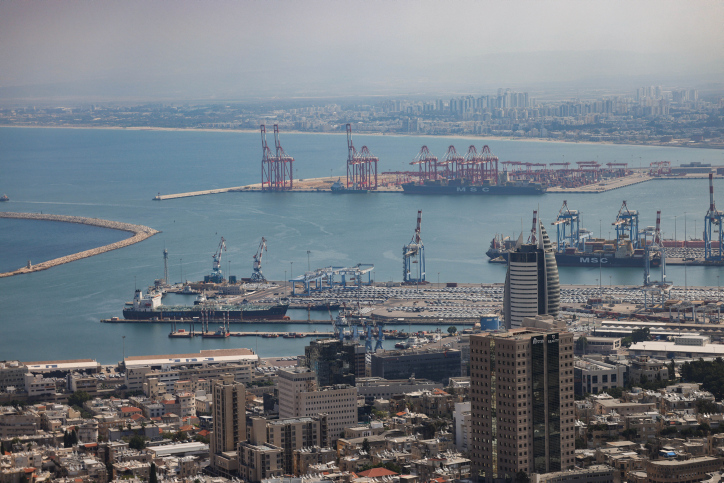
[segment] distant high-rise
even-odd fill
[[[235,382],[233,374],[225,374],[220,379],[213,381],[212,387],[213,401],[212,413],[213,417],[213,429],[210,440],[210,449],[212,457],[212,465],[224,467],[224,465],[216,465],[220,453],[236,451],[238,443],[246,440],[245,384]]]
[[[539,233],[537,243],[521,244],[512,252],[508,256],[508,267],[505,284],[504,295],[504,311],[505,325],[508,329],[520,327],[524,317],[534,317],[538,315],[548,315],[557,316],[559,309],[559,300],[560,296],[559,277],[553,246],[543,224],[539,221],[538,228]]]
[[[471,457],[473,474],[480,483],[514,479],[520,470],[529,474],[562,471],[573,467],[575,458],[574,428],[575,424],[573,378],[573,335],[569,333],[524,328],[505,333],[494,333],[470,336],[471,362],[471,424],[468,447]]]

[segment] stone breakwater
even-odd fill
[[[142,241],[159,232],[146,226],[138,225],[94,218],[60,215],[28,213],[0,212],[0,218],[8,218],[62,222],[82,224],[124,231],[132,233],[131,237],[114,243],[43,262],[9,272],[0,273],[0,278],[44,270],[56,266],[128,246]]]

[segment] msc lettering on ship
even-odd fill
[[[479,187],[470,187],[469,192],[479,192],[477,191],[485,192],[489,192],[489,188],[485,187],[477,188]],[[465,192],[467,191],[467,187],[458,187],[456,188],[457,192]]]
[[[591,257],[580,257],[580,263],[606,263],[608,262],[607,258]]]

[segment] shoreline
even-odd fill
[[[621,146],[691,148],[722,150],[724,146],[696,145],[686,143],[682,144],[650,144],[604,141],[600,142],[524,137],[463,135],[459,134],[428,134],[384,133],[376,132],[356,131],[357,135],[388,137],[419,137],[482,140],[487,141],[519,141],[532,142],[605,146]],[[225,133],[260,133],[255,129],[232,129],[210,128],[177,128],[134,126],[129,127],[115,126],[80,126],[0,125],[0,128],[39,129],[60,129],[93,130],[157,131],[162,132],[202,132]],[[344,132],[316,132],[293,130],[284,130],[285,134],[329,135],[346,136]]]
[[[0,273],[0,278],[2,278],[45,270],[56,266],[97,255],[128,246],[142,241],[158,233],[158,231],[146,226],[93,218],[61,215],[10,212],[0,212],[0,218],[51,221],[81,224],[128,232],[134,234],[130,237],[114,243],[64,256],[21,268],[13,271]]]

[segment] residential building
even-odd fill
[[[581,395],[588,393],[597,394],[613,387],[624,387],[626,380],[626,366],[621,364],[610,364],[590,359],[584,357],[574,361],[574,390],[576,394]]]
[[[259,482],[268,478],[279,477],[284,473],[282,462],[282,450],[268,443],[257,445],[245,442],[241,442],[238,446],[238,454],[239,474],[245,481],[254,483]]]
[[[279,419],[316,416],[322,414],[327,415],[327,440],[330,445],[340,438],[345,427],[354,426],[357,422],[357,387],[342,385],[318,388],[315,374],[306,368],[292,368],[278,370],[279,414]]]
[[[327,446],[327,415],[320,415],[313,417],[304,417],[288,419],[270,420],[258,417],[249,418],[247,424],[247,439],[249,443],[256,445],[268,443],[282,450],[282,464],[285,474],[293,474],[293,454],[295,450],[316,446],[323,448]]]
[[[499,478],[513,478],[520,470],[529,474],[562,471],[573,467],[575,457],[574,430],[573,353],[573,334],[566,332],[560,332],[520,329],[501,334],[471,335],[471,412],[472,420],[469,447],[474,473],[480,481],[491,482]]]
[[[454,416],[455,428],[455,442],[457,450],[461,452],[467,452],[469,449],[469,432],[471,425],[471,402],[460,402],[455,404]]]
[[[238,443],[246,439],[245,385],[235,381],[233,375],[228,374],[215,381],[212,388],[213,400],[213,430],[210,436],[211,463],[213,467],[220,468],[230,472],[237,468],[227,467],[225,462],[232,458],[221,454],[236,451]]]
[[[545,315],[557,316],[559,309],[560,290],[559,278],[554,249],[542,222],[538,222],[538,236],[537,243],[519,244],[514,251],[508,254],[508,266],[505,283],[504,294],[504,322],[507,329],[521,327],[524,318]]]
[[[0,392],[7,392],[7,387],[13,387],[17,390],[22,390],[25,386],[25,375],[28,371],[28,369],[22,362],[16,361],[0,361]]]

